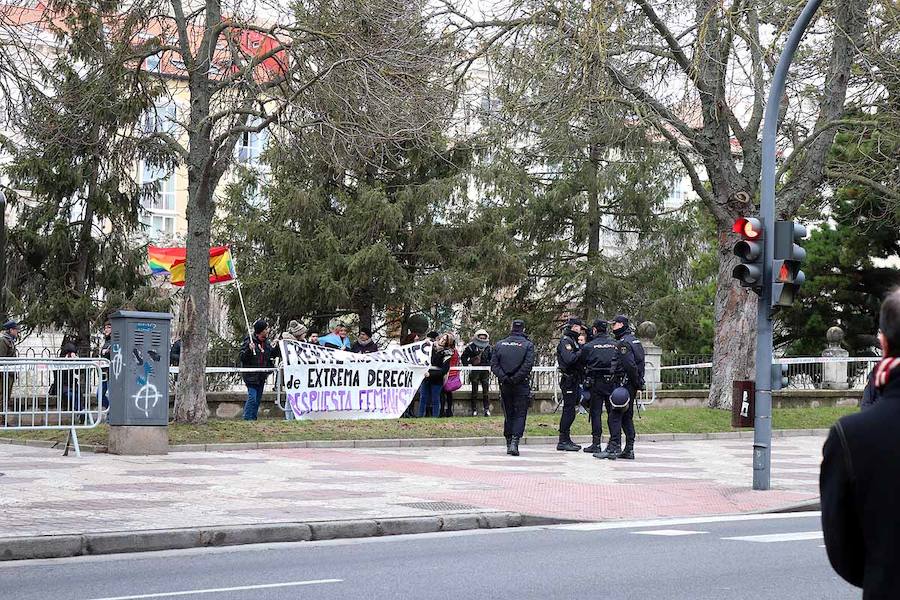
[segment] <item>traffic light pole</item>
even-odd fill
[[[773,329],[772,324],[772,267],[774,255],[775,211],[776,138],[780,104],[784,93],[788,71],[800,41],[822,0],[809,0],[791,30],[777,65],[770,87],[763,124],[762,147],[760,219],[764,227],[763,244],[763,290],[759,298],[756,358],[756,376],[753,471],[753,490],[769,490],[771,475]]]

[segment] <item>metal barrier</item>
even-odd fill
[[[828,383],[846,383],[850,389],[863,389],[866,385],[868,374],[882,358],[878,357],[783,357],[774,359],[774,364],[783,364],[788,366],[788,384],[786,389],[821,389]],[[701,389],[708,388],[711,377],[712,362],[689,364],[665,365],[661,367],[661,389]],[[826,378],[826,371],[830,365],[841,367],[846,366],[846,381],[843,380],[843,375],[833,374]]]
[[[0,430],[68,429],[69,435],[64,454],[68,454],[69,444],[73,445],[76,456],[81,456],[76,430],[94,428],[102,422],[109,408],[103,406],[109,365],[109,361],[101,359],[62,358],[52,359],[20,358],[2,358],[0,362],[0,380],[2,399],[0,406]]]

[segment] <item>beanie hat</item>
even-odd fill
[[[512,321],[511,328],[511,333],[524,333],[525,329],[525,322],[520,319],[516,319]]]
[[[567,327],[570,328],[573,326],[577,326],[584,327],[584,322],[580,318],[576,317],[571,317],[567,319],[566,324]]]
[[[372,337],[372,332],[370,328],[362,327],[360,327],[359,332],[360,334],[364,334],[370,338]]]
[[[269,327],[265,319],[259,319],[254,323],[253,328],[255,334],[260,334]]]
[[[488,332],[484,329],[480,329],[475,332],[475,337],[482,336],[482,335],[488,337],[490,337],[489,336]]]
[[[298,338],[305,336],[308,330],[307,328],[296,320],[291,320],[288,324],[287,328],[287,332],[294,336]]]

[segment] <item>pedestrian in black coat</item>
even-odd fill
[[[833,426],[824,445],[820,477],[823,533],[829,560],[837,573],[850,583],[862,588],[864,600],[900,598],[900,512],[897,508],[897,500],[900,496],[900,337],[900,288],[896,288],[888,295],[881,308],[879,337],[884,357],[875,369],[874,384],[880,395],[879,401],[867,410],[844,417]]]

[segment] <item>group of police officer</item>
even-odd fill
[[[592,331],[588,332],[583,322],[577,318],[569,318],[557,347],[557,363],[561,373],[560,386],[562,391],[563,405],[557,451],[578,451],[583,448],[572,441],[570,431],[580,402],[588,406],[592,431],[592,444],[583,449],[597,458],[614,460],[618,458],[634,459],[635,430],[633,421],[634,405],[638,391],[644,387],[645,358],[644,349],[632,332],[627,316],[618,315],[612,321],[598,320],[594,322]],[[534,344],[525,336],[525,323],[518,318],[512,322],[510,335],[497,343],[492,356],[491,369],[500,384],[500,397],[505,416],[504,430],[508,455],[519,456],[519,442],[524,434],[527,411],[531,396],[529,382],[535,354]],[[605,450],[601,448],[602,424],[601,417],[604,406],[608,414],[609,441]],[[578,344],[581,334],[588,338],[584,345]],[[623,428],[626,440],[625,447],[620,446]]]
[[[560,384],[563,408],[560,423],[557,451],[580,451],[582,447],[572,441],[570,433],[580,402],[588,406],[592,433],[592,444],[583,450],[600,459],[634,459],[635,428],[633,420],[635,403],[638,391],[644,388],[645,354],[642,345],[632,332],[628,317],[618,314],[612,321],[596,320],[590,333],[579,318],[569,318],[557,347],[557,363],[561,373]],[[607,413],[609,440],[605,450],[601,448],[602,425],[602,412],[605,406]],[[580,334],[589,339],[584,345],[579,344]],[[625,433],[625,446],[620,445],[623,429]]]

